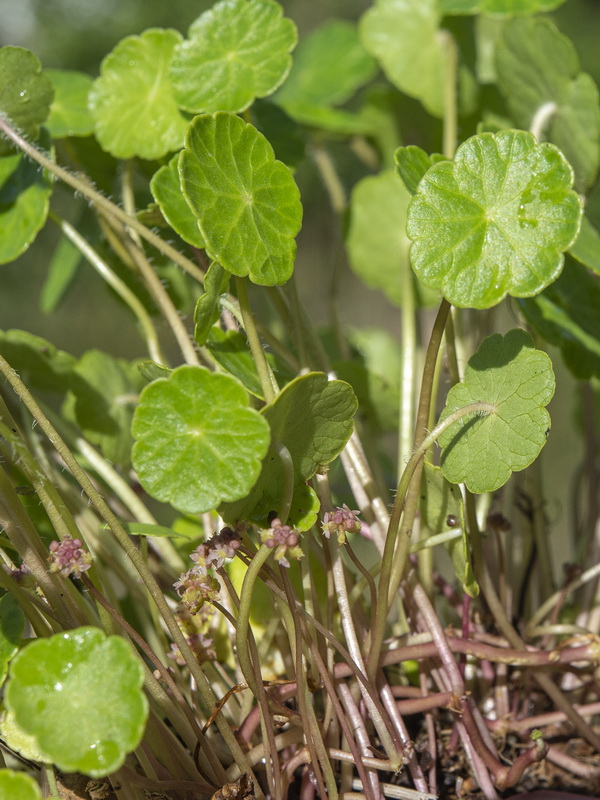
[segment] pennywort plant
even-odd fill
[[[297,43],[296,27],[275,0],[220,0],[184,33],[154,28],[125,38],[104,58],[98,77],[44,68],[32,52],[12,45],[0,49],[0,263],[24,255],[46,224],[59,233],[42,294],[44,311],[58,313],[77,270],[95,270],[111,290],[96,302],[124,304],[137,324],[139,358],[125,361],[99,348],[72,355],[24,329],[0,331],[0,447],[0,569],[1,799],[67,797],[76,784],[90,797],[141,798],[412,798],[497,797],[535,787],[541,761],[553,765],[552,788],[592,789],[600,738],[594,727],[598,556],[591,536],[598,512],[594,405],[599,369],[600,234],[586,204],[600,164],[600,109],[594,81],[580,70],[575,48],[547,15],[561,0],[376,0],[356,23],[330,20]],[[539,457],[552,427],[547,407],[555,390],[554,359],[581,381],[585,411],[587,504],[572,545],[586,572],[574,569],[563,582],[553,567],[546,503],[553,489],[543,478]],[[401,320],[399,342],[387,330],[349,325],[337,297],[349,274],[343,261],[313,277],[312,295],[331,292],[331,320],[319,330],[296,282],[297,241],[311,166],[322,179],[334,231],[363,290],[382,292]],[[568,753],[556,722],[589,754],[590,766]]]

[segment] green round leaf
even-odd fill
[[[138,36],[131,36],[122,40],[102,62],[100,76],[94,83],[89,96],[89,104],[95,123],[95,135],[102,148],[118,158],[129,158],[137,156],[151,161],[181,147],[187,123],[177,107],[168,75],[169,66],[175,46],[181,41],[181,35],[175,30],[150,29]]]
[[[542,135],[561,149],[573,167],[578,190],[583,191],[594,183],[600,162],[600,113],[598,88],[590,75],[579,71],[579,60],[574,45],[548,19],[516,19],[504,26],[501,37],[496,47],[496,63],[499,90],[505,95],[511,113],[519,126],[533,129],[535,116],[546,107],[545,123],[540,126]]]
[[[88,95],[94,80],[85,73],[63,70],[47,70],[46,74],[50,79],[54,88],[54,98],[50,110],[50,114],[46,126],[53,138],[62,138],[70,136],[87,136],[92,134],[94,127],[94,123],[88,108]]]
[[[7,593],[0,600],[0,685],[4,682],[6,675],[9,662],[17,652],[20,644],[24,629],[25,623],[25,617],[15,596],[11,594]]]
[[[179,106],[191,112],[241,111],[248,107],[256,97],[264,97],[272,93],[282,83],[290,69],[292,61],[290,54],[297,41],[296,27],[292,21],[282,17],[282,7],[272,0],[222,0],[196,19],[189,31],[189,39],[177,47],[171,68],[171,78]]]
[[[136,748],[142,738],[149,707],[142,691],[143,670],[131,647],[123,638],[107,636],[97,628],[83,627],[47,638],[34,640],[13,659],[5,694],[6,708],[14,713],[16,723],[27,733],[35,737],[41,750],[49,755],[60,769],[66,772],[81,772],[92,777],[100,777],[112,773],[121,766],[127,753]]]
[[[184,366],[175,370],[168,379],[157,380],[144,389],[133,419],[132,432],[137,441],[133,449],[133,463],[143,487],[156,499],[169,503],[186,514],[213,510],[224,500],[232,501],[245,496],[257,480],[269,443],[269,428],[262,416],[248,406],[248,394],[236,380],[226,375],[211,373],[202,367]]]
[[[390,82],[407,95],[419,99],[430,113],[439,116],[443,114],[443,94],[445,63],[444,45],[439,30],[441,16],[436,0],[376,0],[375,5],[364,14],[360,23],[360,35],[366,50],[377,59]]]
[[[40,126],[47,119],[54,92],[50,79],[42,73],[41,63],[36,55],[30,51],[20,47],[7,46],[0,48],[0,111],[21,129],[28,137],[36,137]]]
[[[10,711],[4,711],[0,723],[0,733],[3,739],[10,748],[18,753],[24,758],[46,764],[51,764],[53,760],[48,754],[42,751],[35,736],[25,732],[22,728],[16,721],[14,712]]]
[[[25,252],[46,222],[50,197],[53,187],[53,178],[44,170],[40,170],[36,163],[19,154],[0,157],[0,229],[3,233],[0,237],[0,264],[12,261]],[[44,149],[49,149],[50,143],[48,136],[44,134],[41,144]]]
[[[47,340],[25,331],[17,330],[0,331],[0,353],[19,374],[27,386],[44,391],[50,391],[64,393],[68,387],[71,373],[76,364],[76,359],[67,352],[59,350]]]
[[[292,274],[296,247],[295,238],[301,226],[302,210],[298,189],[288,168],[275,159],[271,145],[255,128],[238,117],[227,113],[219,113],[213,116],[205,115],[195,118],[188,130],[184,149],[180,156],[179,167],[183,192],[193,212],[197,217],[208,255],[237,276],[249,276],[254,283],[271,286],[285,283]]]
[[[466,367],[463,381],[452,388],[448,394],[446,406],[440,418],[442,420],[454,411],[476,402],[485,402],[495,406],[495,412],[485,416],[473,416],[461,419],[445,431],[437,440],[443,449],[441,461],[442,470],[446,478],[453,483],[465,483],[470,492],[479,493],[494,491],[506,483],[512,472],[522,470],[532,463],[545,443],[550,424],[550,417],[545,408],[554,394],[555,382],[551,361],[547,354],[534,348],[533,339],[525,332],[517,328],[504,336],[496,334],[485,339]]]
[[[507,294],[520,298],[535,295],[557,278],[563,266],[564,253],[577,238],[582,212],[580,200],[572,188],[573,172],[558,149],[546,143],[538,144],[532,134],[520,131],[503,131],[497,134],[485,133],[472,137],[460,146],[453,162],[445,161],[434,165],[422,179],[408,209],[407,234],[413,241],[410,252],[414,271],[425,285],[439,289],[451,303],[462,307],[487,308],[500,302]]]
[[[311,33],[307,38],[301,41],[294,57],[294,62],[290,74],[277,94],[276,101],[285,107],[297,104],[322,106],[337,105],[345,102],[353,95],[355,91],[371,79],[376,71],[376,63],[360,42],[356,26],[348,21],[330,20]]]
[[[23,773],[7,769],[0,769],[0,800],[41,800],[41,793],[38,785],[32,777]]]
[[[178,155],[175,155],[168,164],[161,167],[153,176],[150,183],[150,189],[165,219],[168,223],[185,242],[197,248],[204,248],[204,241],[199,229],[197,219],[192,212],[182,193],[178,169]]]

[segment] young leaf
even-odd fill
[[[23,635],[25,624],[25,617],[17,600],[14,595],[7,593],[0,599],[0,685],[4,682],[10,661],[17,652]]]
[[[102,148],[118,158],[129,158],[136,156],[153,161],[181,147],[187,123],[178,109],[168,75],[169,67],[174,49],[183,37],[175,30],[150,29],[138,36],[131,36],[122,40],[102,62],[100,76],[94,83],[89,96],[89,106],[95,122],[95,135]]]
[[[356,26],[348,21],[330,20],[319,27],[301,41],[294,56],[294,62],[289,76],[277,94],[276,101],[285,108],[289,108],[292,114],[294,106],[333,106],[345,103],[358,89],[372,78],[377,68],[375,61],[364,48],[359,39]]]
[[[84,73],[68,70],[47,70],[45,74],[51,80],[54,90],[54,99],[50,108],[50,115],[47,121],[46,125],[53,139],[64,138],[70,136],[87,136],[93,133],[94,123],[88,108],[88,97],[93,81],[91,77]]]
[[[517,297],[534,296],[557,278],[563,266],[563,252],[572,245],[578,233],[582,210],[578,196],[572,189],[573,172],[558,149],[548,143],[538,144],[532,134],[521,131],[503,131],[497,134],[485,133],[472,137],[459,147],[453,162],[446,161],[433,165],[422,179],[408,209],[407,234],[413,241],[410,252],[414,270],[424,285],[439,289],[450,302],[461,307],[487,308],[500,302],[507,294]]]
[[[391,302],[400,305],[402,300],[402,283],[401,278],[402,260],[407,260],[409,242],[405,234],[407,209],[410,196],[398,176],[390,170],[375,176],[367,176],[357,183],[352,191],[350,207],[351,211],[346,240],[349,263],[352,269],[367,286],[383,291]]]
[[[197,248],[204,248],[204,241],[198,227],[198,222],[184,198],[181,188],[178,167],[178,155],[175,155],[168,164],[161,167],[153,176],[150,183],[150,189],[166,221],[185,242]]]
[[[8,710],[14,713],[16,723],[25,732],[34,737],[42,751],[64,772],[81,772],[92,777],[106,776],[121,767],[127,753],[137,747],[143,734],[149,707],[142,691],[143,670],[130,645],[122,637],[106,636],[100,629],[84,627],[30,642],[12,661],[5,693],[5,703]]]
[[[302,210],[298,189],[288,168],[275,159],[271,145],[255,128],[238,117],[227,113],[197,116],[188,129],[184,149],[180,156],[179,167],[183,192],[193,212],[197,217],[208,255],[236,276],[249,276],[254,283],[271,286],[285,283],[292,274],[296,247],[295,238],[301,226]]]
[[[37,782],[30,776],[22,772],[18,772],[4,768],[0,770],[0,800],[41,800],[41,793]]]
[[[36,55],[30,51],[20,47],[7,46],[0,48],[0,111],[14,123],[27,137],[36,138],[40,127],[48,117],[54,93],[51,81],[42,71],[41,63]]]
[[[155,362],[150,360],[145,360],[137,363],[137,368],[142,377],[146,382],[150,382],[160,378],[168,378],[172,374],[173,370]]]
[[[460,529],[460,536],[444,543],[445,548],[450,556],[456,576],[469,596],[476,597],[480,591],[472,570],[469,539],[466,528],[462,496],[459,489],[444,478],[441,469],[426,461],[424,467],[424,491],[421,498],[422,517],[432,535],[446,532],[458,528]]]
[[[435,153],[430,155],[419,147],[414,145],[403,147],[398,147],[394,154],[394,158],[398,173],[407,189],[412,196],[416,193],[419,182],[431,166],[435,163],[446,160],[443,155]]]
[[[59,350],[47,340],[24,331],[18,330],[0,331],[0,353],[19,374],[29,387],[45,391],[65,393],[68,388],[71,374],[77,362],[75,358],[67,352]]]
[[[27,250],[46,221],[53,182],[51,176],[44,170],[40,170],[32,160],[20,154],[0,156],[0,229],[2,233],[0,240],[0,265],[14,260]],[[40,142],[43,149],[49,149],[50,142],[46,132]]]
[[[585,214],[582,219],[580,231],[576,241],[569,250],[569,254],[578,261],[593,271],[600,276],[600,234]]]
[[[527,15],[552,10],[563,4],[564,0],[439,0],[441,12],[445,15],[462,14],[487,14],[496,16]]]
[[[376,0],[375,5],[364,14],[360,22],[360,36],[366,50],[377,59],[390,82],[407,95],[419,99],[430,113],[440,117],[443,112],[443,93],[445,62],[445,49],[439,30],[441,14],[436,0]]]
[[[598,89],[590,76],[580,72],[578,56],[572,43],[548,19],[519,19],[512,21],[505,26],[496,50],[496,62],[499,88],[506,98],[510,110],[519,126],[533,129],[536,117],[546,109],[546,124],[542,126],[541,134],[563,151],[575,171],[577,189],[582,192],[594,182],[600,161],[600,113]]]
[[[536,350],[530,335],[516,328],[504,336],[496,334],[485,339],[466,367],[463,381],[450,390],[440,421],[456,410],[476,402],[485,402],[494,406],[494,412],[488,415],[461,419],[445,431],[437,440],[442,448],[441,466],[445,477],[452,483],[465,483],[470,492],[479,493],[494,491],[506,483],[512,472],[522,470],[532,463],[545,443],[550,424],[550,417],[545,408],[554,394],[555,380],[550,359],[544,352]]]
[[[259,413],[248,407],[248,394],[235,379],[198,367],[184,366],[175,370],[169,378],[156,380],[144,389],[133,418],[132,431],[136,441],[131,458],[142,485],[150,495],[186,513],[202,512],[214,509],[224,500],[233,501],[247,494],[259,476],[262,459],[267,451],[270,437],[268,424]]]
[[[212,327],[219,318],[221,310],[220,305],[221,295],[227,291],[229,280],[229,275],[218,262],[213,262],[207,271],[204,283],[204,293],[198,298],[194,314],[195,327],[194,332],[194,339],[201,346],[205,344]]]
[[[577,378],[586,380],[593,376],[600,377],[600,286],[597,279],[579,265],[568,259],[563,273],[559,279],[541,294],[529,300],[519,302],[527,319],[548,342],[560,347],[565,363]]]
[[[290,53],[297,41],[296,27],[292,21],[283,17],[281,6],[272,0],[222,0],[204,13],[190,26],[189,39],[177,46],[171,67],[171,78],[179,106],[191,112],[242,111],[248,107],[255,98],[270,95],[282,83],[290,69],[292,61]]]

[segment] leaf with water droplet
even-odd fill
[[[576,173],[576,189],[583,191],[594,183],[600,162],[600,113],[598,89],[593,79],[587,74],[579,71],[579,60],[573,43],[560,32],[549,19],[514,19],[504,26],[502,35],[496,46],[497,83],[518,126],[528,129],[532,127],[537,115],[545,114],[545,124],[541,125],[541,136],[560,147]]]
[[[198,226],[198,221],[186,201],[181,188],[178,167],[178,155],[175,155],[168,164],[161,167],[153,176],[150,183],[150,189],[165,219],[173,229],[186,242],[197,248],[204,248],[204,241]]]
[[[50,110],[50,114],[46,126],[54,139],[72,136],[88,136],[93,132],[94,123],[88,107],[88,95],[94,80],[89,75],[80,72],[68,70],[47,70],[45,74],[49,77],[54,88],[54,97]]]
[[[169,78],[169,68],[174,49],[183,37],[175,30],[149,29],[140,35],[125,38],[103,59],[100,77],[95,81],[89,95],[89,105],[95,124],[96,137],[102,148],[117,158],[129,158],[137,156],[151,161],[181,147],[187,123],[177,106]]]
[[[148,713],[148,704],[142,689],[144,675],[142,667],[130,644],[120,637],[106,635],[97,628],[83,627],[32,641],[12,660],[5,692],[5,704],[22,730],[35,738],[40,748],[63,772],[79,772],[96,778],[112,773],[122,765],[126,755],[137,747],[142,737]]]
[[[236,276],[249,276],[254,283],[271,286],[285,283],[292,274],[296,248],[295,237],[299,231],[302,219],[302,208],[298,189],[288,168],[275,159],[271,145],[254,127],[235,115],[224,113],[196,117],[189,127],[179,165],[182,189],[192,211],[197,217],[208,255]]]
[[[523,470],[535,460],[545,443],[550,424],[550,417],[545,407],[554,395],[555,381],[550,359],[546,353],[535,349],[532,338],[524,330],[516,329],[504,335],[496,334],[485,339],[474,356],[470,358],[461,383],[455,385],[448,394],[445,408],[440,417],[440,422],[455,411],[477,402],[489,403],[495,410],[489,414],[474,414],[462,418],[451,426],[439,437],[438,442],[442,448],[441,467],[446,479],[453,483],[465,483],[470,492],[479,493],[494,491],[504,485],[513,472]]]
[[[458,148],[454,161],[444,161],[432,166],[422,179],[408,209],[407,234],[413,241],[410,251],[413,268],[421,281],[432,288],[439,288],[450,302],[461,307],[488,308],[498,303],[507,295],[524,297],[536,295],[559,276],[564,260],[563,252],[571,246],[577,237],[582,211],[579,196],[572,190],[573,172],[560,151],[551,144],[538,144],[532,134],[521,131],[502,131],[497,134],[485,133],[472,137]]]
[[[186,513],[206,512],[215,508],[223,501],[233,501],[246,495],[257,480],[270,440],[268,424],[258,412],[248,406],[249,397],[242,385],[230,376],[210,372],[202,367],[184,366],[173,371],[167,379],[156,380],[144,389],[133,418],[132,433],[136,440],[132,455],[133,463],[143,487],[154,498],[171,504],[177,509]]]
[[[171,78],[179,106],[191,112],[242,111],[250,105],[255,98],[268,96],[282,83],[290,69],[292,61],[290,53],[297,41],[296,27],[292,21],[283,17],[281,6],[272,0],[221,0],[197,19],[191,26],[188,39],[177,47],[171,68]]]
[[[21,154],[0,156],[0,228],[2,232],[0,239],[0,264],[11,262],[27,250],[45,223],[48,213],[49,201],[53,188],[53,177],[45,170],[40,170],[37,164]],[[43,131],[40,142],[42,148],[50,150],[51,145],[47,132]]]
[[[445,50],[440,31],[441,14],[436,0],[376,0],[375,4],[361,18],[359,31],[363,45],[378,61],[391,83],[407,95],[419,99],[430,113],[440,117],[443,112],[443,94],[445,63]]]
[[[30,51],[21,47],[5,46],[0,49],[0,111],[5,115],[29,138],[37,138],[40,126],[48,117],[54,93],[51,81],[42,71],[41,63],[36,55]],[[8,152],[10,146],[1,140],[1,152]]]

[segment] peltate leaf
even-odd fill
[[[360,42],[356,26],[348,21],[330,20],[319,27],[301,41],[295,54],[292,69],[286,81],[277,94],[276,100],[285,108],[293,109],[294,105],[307,106],[333,106],[343,104],[353,95],[355,91],[371,79],[376,71],[376,63]]]
[[[583,191],[594,182],[600,161],[600,113],[598,89],[590,76],[579,71],[579,62],[574,46],[548,19],[515,19],[504,27],[502,36],[496,48],[496,63],[499,86],[518,125],[524,128],[531,128],[537,114],[545,112],[546,122],[541,134],[562,150],[576,172],[576,189]]]
[[[106,776],[121,767],[127,753],[136,748],[142,737],[148,712],[148,704],[142,690],[144,676],[142,668],[130,645],[121,637],[106,635],[98,628],[84,627],[32,641],[12,660],[5,695],[5,703],[8,710],[13,712],[18,726],[35,738],[43,752],[48,754],[63,772],[81,772],[92,777]]]
[[[177,47],[171,68],[171,77],[179,106],[191,112],[242,111],[250,105],[255,98],[268,96],[282,83],[290,69],[292,61],[290,53],[297,41],[296,27],[292,21],[283,17],[281,6],[272,0],[221,0],[197,19],[191,26],[188,39]]]
[[[269,425],[259,413],[248,407],[248,395],[240,383],[229,376],[211,373],[202,367],[184,366],[173,371],[169,378],[156,380],[144,389],[134,415],[132,431],[136,441],[133,450],[133,463],[142,485],[150,495],[186,513],[202,512],[214,509],[224,500],[233,501],[246,495],[257,480],[269,443]]]
[[[41,390],[63,393],[67,391],[72,372],[77,362],[73,356],[63,351],[59,350],[47,340],[25,331],[18,330],[0,331],[0,353],[18,373],[22,379],[29,387]]]
[[[561,5],[565,0],[439,0],[440,9],[444,15],[482,13],[502,17],[516,15],[528,15],[551,10]]]
[[[153,161],[181,147],[187,123],[177,107],[168,74],[173,51],[182,38],[176,30],[149,29],[139,36],[130,36],[120,41],[113,51],[104,58],[101,67],[101,75],[94,83],[89,96],[89,104],[95,123],[95,135],[102,148],[117,158],[129,158],[136,156]]]
[[[18,772],[8,769],[0,769],[0,800],[41,800],[41,793],[37,782],[30,776],[22,772]]]
[[[422,517],[431,534],[435,535],[456,529],[460,529],[460,536],[445,543],[445,547],[451,559],[456,576],[469,596],[474,597],[478,595],[479,589],[472,570],[469,538],[467,534],[462,496],[458,487],[450,483],[443,477],[442,470],[429,462],[425,462],[423,492],[421,498],[421,509]]]
[[[600,234],[585,215],[583,215],[580,231],[576,241],[569,250],[569,254],[578,261],[593,271],[600,276]]]
[[[94,127],[94,123],[88,107],[88,95],[94,80],[85,73],[67,70],[47,70],[45,74],[51,80],[54,90],[54,98],[50,110],[50,114],[46,125],[52,137],[56,139],[71,136],[87,136],[92,134]]]
[[[445,477],[452,483],[465,483],[470,492],[479,493],[494,491],[504,485],[514,471],[520,471],[532,463],[545,443],[550,424],[550,417],[545,408],[554,394],[555,381],[550,358],[543,352],[535,349],[532,338],[519,328],[505,335],[495,334],[484,340],[475,355],[471,357],[465,370],[463,381],[450,390],[440,421],[456,410],[476,402],[484,402],[493,405],[496,411],[486,416],[474,415],[464,417],[446,430],[438,439],[442,450],[441,466]]]
[[[178,154],[172,158],[168,164],[161,167],[153,176],[150,183],[150,189],[165,219],[184,241],[198,248],[204,248],[204,241],[200,232],[197,219],[191,210],[183,195],[181,188],[178,167]]]
[[[46,753],[42,751],[35,736],[24,731],[23,729],[16,721],[14,712],[9,711],[5,711],[2,715],[0,723],[0,731],[3,739],[10,748],[18,753],[24,758],[42,763],[51,764],[53,759]]]
[[[206,343],[210,330],[219,317],[221,312],[220,301],[221,295],[227,291],[229,275],[217,262],[213,262],[207,271],[204,283],[204,292],[199,298],[196,305],[194,316],[195,327],[194,332],[195,341],[201,346]]]
[[[4,682],[7,672],[9,662],[18,651],[25,625],[25,617],[15,596],[7,592],[0,600],[0,685]]]
[[[196,117],[188,129],[184,150],[180,156],[179,167],[183,192],[193,212],[197,217],[208,255],[236,276],[249,276],[254,283],[271,286],[285,283],[292,274],[296,247],[295,238],[301,226],[302,210],[298,189],[288,168],[275,159],[271,145],[254,127],[235,115],[219,113]]]
[[[30,51],[21,47],[8,46],[0,48],[0,111],[10,119],[24,133],[31,138],[37,138],[39,127],[48,117],[54,93],[51,81],[42,71],[41,63],[36,55]]]
[[[582,212],[579,198],[572,188],[573,172],[558,149],[547,143],[538,144],[532,134],[522,131],[503,131],[497,134],[485,133],[472,137],[459,147],[453,162],[446,161],[433,165],[422,179],[408,209],[407,234],[412,239],[411,258],[415,273],[425,285],[439,289],[451,303],[463,307],[485,308],[495,305],[507,295],[522,297],[535,295],[557,278],[563,266],[563,252],[571,246],[577,237]]]
[[[522,309],[528,320],[549,343],[559,346],[566,364],[577,378],[586,380],[593,376],[600,377],[600,284],[598,279],[578,264],[568,259],[563,273],[559,279],[538,296],[520,303]]]
[[[0,156],[0,229],[2,233],[0,240],[0,264],[12,261],[25,252],[46,222],[50,198],[53,187],[53,179],[47,171],[39,169],[35,162],[20,154]],[[47,134],[42,136],[41,145],[46,150],[50,148],[50,142]]]
[[[360,23],[360,35],[365,49],[376,58],[392,84],[409,96],[419,99],[430,113],[441,117],[443,110],[443,97],[445,51],[439,28],[441,14],[436,0],[376,0],[375,4],[362,17]]]
[[[421,179],[431,166],[435,163],[446,160],[443,155],[435,153],[430,155],[418,146],[412,145],[397,148],[394,154],[394,158],[397,170],[406,188],[412,196],[415,194],[419,183]]]
[[[98,350],[89,350],[81,357],[71,375],[70,391],[63,406],[63,415],[77,424],[89,441],[100,446],[105,457],[118,464],[128,465],[133,442],[130,433],[131,420],[138,393],[144,383],[136,365]]]

